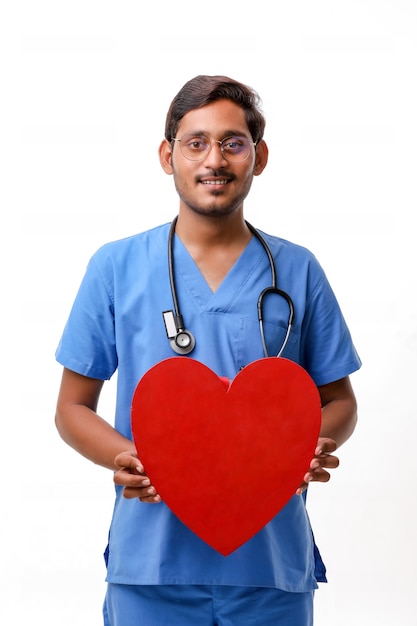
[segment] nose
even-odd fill
[[[228,162],[225,158],[221,149],[221,141],[217,140],[212,140],[210,149],[204,161],[207,168],[208,167],[214,169],[218,168],[220,163],[224,166]]]

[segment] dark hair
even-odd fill
[[[265,119],[261,110],[261,99],[255,90],[244,84],[225,76],[215,76],[199,75],[186,83],[174,98],[167,113],[165,129],[165,138],[171,142],[175,138],[178,126],[185,114],[192,110],[197,109],[221,99],[226,99],[232,101],[243,109],[248,127],[254,142],[258,143],[262,139],[265,127]]]

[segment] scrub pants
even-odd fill
[[[313,603],[314,591],[303,593],[291,593],[269,588],[198,585],[128,585],[108,584],[107,592],[103,610],[104,626],[313,626]]]

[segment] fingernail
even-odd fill
[[[149,486],[151,483],[149,478],[147,478],[142,481],[142,486]]]

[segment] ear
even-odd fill
[[[171,144],[168,140],[164,139],[161,144],[158,151],[160,163],[165,173],[169,174],[173,174],[172,161],[172,148]]]
[[[267,145],[262,139],[256,147],[256,158],[253,172],[256,177],[261,174],[266,166],[268,161],[268,155],[269,151]]]

